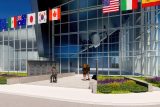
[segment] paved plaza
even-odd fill
[[[56,83],[50,83],[50,80],[49,79],[47,80],[35,82],[27,83],[27,84],[31,85],[46,86],[61,87],[69,88],[73,88],[88,89],[89,87],[89,81],[88,80],[84,81],[83,79],[83,75],[74,75],[76,76],[64,77],[59,79],[58,77],[58,82]]]
[[[143,93],[120,94],[93,94],[89,88],[88,90],[89,82],[90,81],[84,81],[80,79],[82,79],[82,75],[78,75],[74,76],[66,77],[58,79],[58,83],[49,83],[49,80],[43,81],[35,82],[24,84],[4,85],[0,86],[0,98],[1,102],[0,103],[0,107],[23,107],[29,107],[27,106],[34,107],[45,107],[49,107],[52,105],[56,105],[56,107],[108,107],[156,107],[160,107],[160,91],[156,91]],[[33,105],[29,105],[30,102]],[[9,106],[3,106],[7,104]]]

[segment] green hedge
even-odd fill
[[[7,78],[5,77],[0,77],[0,84],[7,84]]]

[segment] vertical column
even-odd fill
[[[109,63],[109,50],[110,52],[109,47],[110,43],[109,45],[110,42],[109,41],[110,34],[109,36],[109,29],[110,31],[109,26],[110,26],[109,23],[110,25],[109,20],[109,13],[108,15],[108,23],[107,21],[108,25],[107,29],[108,33],[107,31],[108,38],[107,39],[108,44],[107,42],[108,46],[107,44],[108,48],[107,46],[108,50],[108,76],[110,73],[109,68],[110,70]]]
[[[13,44],[14,44],[13,49],[14,55],[13,62],[14,72],[15,70],[15,36],[16,30],[14,28],[14,33]]]
[[[79,41],[80,37],[79,36],[80,32],[79,31],[79,12],[80,14],[79,7],[79,0],[77,0],[77,7],[78,5],[77,9],[78,7],[77,16],[78,20],[77,18],[77,25],[78,23],[77,28],[78,26],[77,30],[78,29],[77,39],[77,43],[78,47],[77,45],[78,51],[78,52],[80,51],[79,46],[80,48],[79,44],[80,46]],[[79,53],[78,53],[77,58],[78,56],[77,63],[77,69],[78,67],[77,72],[79,76],[79,69],[80,71],[79,64],[80,66],[79,60],[80,62],[79,57]]]
[[[8,47],[7,45],[8,51],[8,60],[7,58],[8,62],[7,65],[8,63],[7,68],[9,74],[10,68],[10,50],[9,46],[10,48],[9,44],[10,40],[9,39],[9,32],[10,32],[8,27]]]
[[[27,37],[26,42],[26,71],[28,75],[28,27],[26,26]]]
[[[3,45],[2,49],[3,47],[2,52],[3,56],[2,69],[3,71],[1,72],[4,72],[4,53],[5,55],[4,50],[4,34],[5,32],[3,28],[3,34],[2,32],[3,40],[2,47]]]
[[[61,70],[61,65],[62,67],[61,60],[61,38],[62,40],[61,35],[61,30],[62,32],[61,25],[61,17],[60,20],[60,36],[59,34],[60,38],[60,44],[59,49],[60,47],[60,54],[59,52],[60,56],[59,54],[60,58],[59,61],[60,59],[60,65],[59,69],[60,71],[60,75],[62,73]]]

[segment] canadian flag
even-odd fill
[[[35,17],[35,13],[30,13],[32,14],[27,14],[27,25],[35,25],[36,20]]]
[[[61,9],[60,8],[56,8],[54,9],[50,9],[49,12],[49,20],[51,21],[56,20],[60,20],[61,18]]]

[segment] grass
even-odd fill
[[[26,77],[27,75],[27,73],[25,72],[0,72],[0,76],[1,74],[0,79],[0,84],[2,85],[3,84],[7,84],[7,78],[16,77]]]
[[[7,84],[7,78],[5,77],[0,77],[0,84],[2,85],[3,84]]]
[[[22,77],[26,77],[27,75],[27,73],[25,72],[0,72],[0,75],[3,75],[6,76],[4,75],[9,76],[13,76]]]

